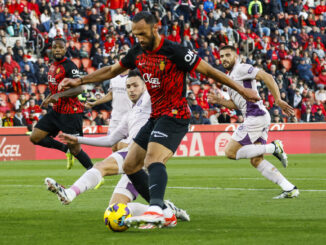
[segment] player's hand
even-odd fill
[[[75,79],[69,78],[65,78],[59,83],[58,87],[58,91],[66,90],[70,88],[76,87],[81,85],[81,79],[79,78]]]
[[[58,94],[54,94],[48,97],[42,102],[41,107],[47,108],[50,103],[54,103],[58,102],[58,101],[60,97],[59,98]]]
[[[60,135],[59,133],[59,138],[63,143],[68,144],[78,144],[78,140],[77,137],[69,134],[61,133]]]
[[[208,103],[213,104],[220,104],[220,102],[222,98],[222,97],[219,93],[215,93],[212,91],[211,90],[207,97]]]
[[[88,109],[89,109],[93,108],[96,104],[95,100],[94,102],[88,102],[85,104],[85,108]]]
[[[248,88],[244,88],[242,95],[246,100],[252,102],[256,102],[262,99],[258,96],[258,95],[256,91]]]
[[[284,113],[288,116],[294,115],[294,109],[286,102],[282,100],[278,100],[277,102],[276,100],[276,104],[281,108]]]

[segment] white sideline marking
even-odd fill
[[[233,188],[213,187],[181,187],[183,186],[177,187],[170,187],[172,186],[166,188],[170,189],[174,189],[193,190],[221,190],[240,191],[280,191],[280,189],[265,189],[245,188]],[[44,188],[44,186],[42,184],[38,185],[22,185],[12,184],[14,185],[6,184],[0,184],[0,187],[19,187],[17,188],[26,187],[37,187]],[[298,189],[302,192],[326,192],[326,190],[312,190]],[[100,188],[114,188],[117,186],[111,186],[105,185]]]

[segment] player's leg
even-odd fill
[[[62,132],[78,136],[83,136],[82,118],[82,114],[60,114],[60,118],[59,120],[60,122],[58,126]],[[93,165],[92,161],[91,160],[88,155],[84,152],[79,144],[74,144],[76,145],[68,145],[70,153],[79,160],[80,163],[87,169],[91,169]],[[69,169],[70,165],[66,167]]]
[[[64,188],[54,180],[50,178],[45,178],[45,183],[50,191],[56,193],[60,201],[64,204],[68,204],[74,200],[77,196],[88,190],[92,189],[98,185],[101,181],[104,176],[114,175],[122,173],[122,166],[124,158],[126,151],[119,151],[114,153],[107,158],[95,164],[94,167],[85,172],[71,187],[66,189]]]
[[[59,130],[55,123],[54,123],[57,119],[54,111],[50,111],[50,112],[40,119],[33,129],[33,130],[30,136],[30,140],[33,144],[38,145],[49,148],[53,148],[61,151],[66,153],[68,149],[67,145],[64,144],[52,138],[50,135],[55,135],[57,134]]]
[[[273,199],[290,198],[296,197],[299,195],[299,191],[296,186],[295,186],[286,179],[274,165],[265,159],[264,158],[262,154],[261,156],[255,157],[250,159],[252,166],[256,168],[265,178],[280,186],[283,191],[279,196],[275,197]]]
[[[169,158],[173,156],[173,153],[177,148],[182,139],[188,130],[188,126],[189,120],[180,120],[164,116],[156,121],[153,128],[150,133],[149,142],[145,159],[144,160],[145,167],[147,167],[149,175],[149,187],[150,201],[149,199],[150,206],[147,212],[145,212],[142,216],[130,218],[127,223],[132,226],[135,226],[146,229],[150,228],[161,227],[165,222],[163,214],[165,190],[168,178],[165,165]],[[134,141],[138,143],[137,136]]]

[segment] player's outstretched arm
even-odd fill
[[[257,92],[251,89],[247,88],[245,88],[231,79],[226,75],[222,72],[214,68],[206,62],[202,60],[201,60],[197,68],[196,67],[196,71],[217,81],[233,89],[243,96],[246,100],[250,101],[255,102],[260,100],[260,98],[257,94]]]
[[[281,98],[280,94],[279,89],[272,75],[269,74],[262,70],[259,70],[259,71],[256,76],[256,80],[258,80],[263,81],[271,92],[274,97],[275,101],[275,102],[284,112],[287,116],[293,115],[294,113],[294,109],[284,101]]]
[[[227,100],[223,98],[222,97],[220,94],[214,93],[211,91],[208,95],[208,103],[214,104],[218,104],[227,107],[225,108],[234,109],[238,109],[237,107],[232,100]]]
[[[65,90],[65,91],[50,95],[42,102],[41,107],[43,107],[47,108],[49,103],[54,103],[58,101],[60,97],[72,97],[81,94],[83,91],[84,90],[82,86],[78,86],[78,87],[67,89],[69,90]]]
[[[97,105],[98,105],[111,101],[113,97],[112,96],[112,91],[111,91],[108,93],[103,97],[98,100],[97,100],[93,102],[87,102],[85,106],[88,110],[89,109]]]
[[[94,72],[83,77],[74,79],[70,78],[64,78],[58,87],[58,90],[64,90],[84,84],[93,83],[103,82],[104,81],[112,78],[118,75],[127,70],[127,69],[123,67],[118,63],[116,63],[116,64],[99,69]]]

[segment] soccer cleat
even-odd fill
[[[177,218],[175,214],[173,214],[172,217],[168,218],[165,217],[165,220],[164,227],[170,227],[168,228],[175,227],[177,224]]]
[[[175,214],[176,218],[181,219],[183,221],[190,221],[190,217],[185,210],[181,209],[176,206],[175,205],[175,204],[168,200],[165,200],[164,203],[167,207],[171,208],[172,212]]]
[[[295,186],[292,190],[288,191],[284,191],[279,195],[273,198],[273,199],[277,199],[292,198],[298,197],[300,193],[298,188]]]
[[[287,155],[284,150],[283,146],[282,141],[278,140],[276,140],[271,143],[275,145],[275,150],[273,154],[274,156],[280,160],[284,168],[286,168],[288,166],[288,162]]]
[[[134,216],[129,218],[125,220],[125,224],[129,227],[132,227],[142,229],[147,229],[162,228],[166,221],[163,215],[156,212],[148,212],[150,211],[146,212],[142,215],[138,216]]]
[[[75,159],[73,154],[71,153],[69,149],[68,150],[66,153],[67,161],[67,169],[70,170],[74,164]]]
[[[46,185],[48,190],[56,194],[63,205],[67,205],[71,203],[72,201],[68,196],[66,192],[64,187],[59,184],[53,179],[49,178],[45,178],[45,185]]]
[[[94,187],[94,190],[96,190],[100,188],[104,183],[105,181],[103,177],[100,182]]]

